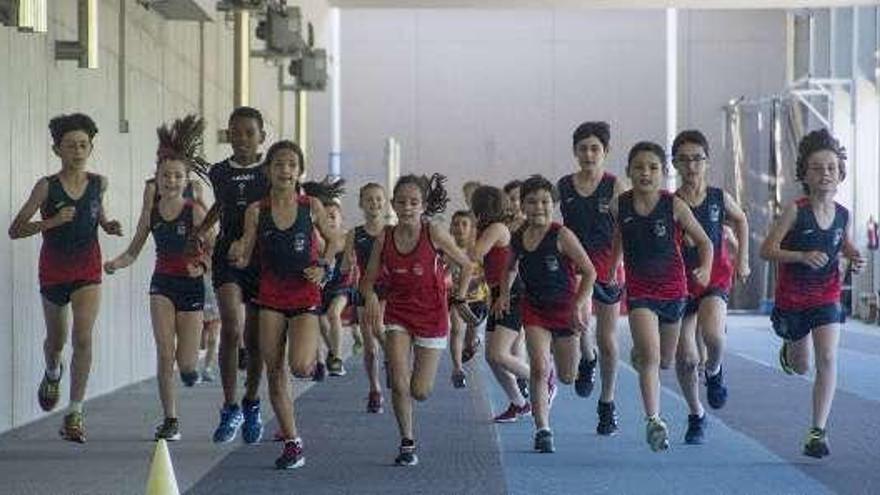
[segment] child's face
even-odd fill
[[[424,205],[421,190],[414,184],[405,184],[399,187],[393,199],[392,205],[400,223],[414,224],[421,221],[421,217],[424,212]]]
[[[708,160],[704,150],[701,146],[695,143],[684,143],[677,149],[676,154],[673,158],[673,162],[676,169],[684,184],[695,186],[704,183]]]
[[[327,220],[328,226],[332,229],[337,230],[342,227],[342,213],[340,208],[335,205],[324,207],[327,215]]]
[[[186,166],[182,161],[173,159],[161,161],[157,170],[157,182],[161,197],[174,198],[182,196],[184,190],[187,182],[187,170]]]
[[[258,148],[263,142],[265,135],[260,129],[258,121],[256,119],[244,117],[235,117],[230,123],[228,131],[228,137],[233,150],[234,156],[239,158],[252,157],[256,156]]]
[[[640,151],[634,157],[627,167],[627,173],[632,183],[634,192],[648,193],[658,191],[661,187],[664,175],[663,170],[663,165],[659,157],[651,151]]]
[[[473,235],[474,226],[470,218],[463,216],[456,216],[452,221],[450,227],[450,231],[456,242],[460,247],[464,246],[469,242]]]
[[[53,148],[56,154],[62,161],[62,163],[79,167],[84,167],[87,160],[91,153],[93,148],[91,139],[85,131],[79,130],[73,130],[64,134],[59,144]]]
[[[284,190],[295,188],[302,171],[298,156],[293,150],[287,149],[281,149],[275,153],[269,165],[269,172],[272,189]]]
[[[601,141],[596,136],[588,136],[577,143],[575,147],[574,153],[580,167],[584,170],[600,170],[604,163],[606,156],[606,151]]]
[[[840,166],[838,157],[833,151],[827,150],[823,150],[812,153],[807,159],[806,166],[803,182],[808,186],[811,193],[835,193],[841,180]]]
[[[507,203],[508,213],[512,216],[519,216],[521,213],[521,209],[520,188],[516,188],[511,190],[507,193],[507,197],[508,201]]]
[[[523,211],[525,214],[527,222],[532,225],[541,226],[547,225],[552,222],[553,212],[555,204],[549,190],[542,189],[530,193],[524,198],[523,205]]]
[[[384,212],[386,201],[384,190],[376,187],[371,187],[363,192],[360,199],[360,207],[364,213],[365,216],[369,218],[375,218],[381,216]]]

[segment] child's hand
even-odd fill
[[[65,224],[71,222],[74,218],[76,210],[74,206],[68,206],[60,209],[56,214],[48,220],[51,224],[51,229]]]
[[[854,273],[860,273],[862,269],[866,264],[866,260],[857,249],[851,252],[847,253],[846,257],[851,265],[851,271]]]
[[[196,278],[204,275],[206,270],[204,264],[197,262],[192,263],[187,263],[187,270],[188,276],[192,278]]]
[[[230,246],[227,254],[227,258],[232,266],[239,269],[243,269],[247,267],[247,261],[244,256],[244,244],[240,241],[234,241]]]
[[[574,306],[571,322],[573,330],[578,334],[587,330],[589,325],[591,310],[590,301],[578,301]]]
[[[121,224],[118,220],[111,220],[106,222],[101,226],[108,235],[121,236],[123,235]]]
[[[510,310],[510,301],[509,294],[501,294],[497,299],[493,301],[491,311],[495,318],[500,319],[504,317]]]
[[[106,274],[111,275],[113,275],[118,268],[117,263],[116,265],[116,260],[112,260],[105,263],[104,263],[103,267]]]
[[[706,270],[701,267],[696,267],[691,273],[693,277],[695,282],[700,286],[704,287],[708,286],[710,279],[711,270]]]
[[[324,278],[326,272],[323,266],[317,265],[319,266],[310,266],[304,269],[304,277],[310,282],[317,285],[320,285]]]
[[[808,251],[806,252],[802,252],[801,258],[801,262],[805,264],[814,269],[819,269],[827,265],[829,258],[827,254],[821,251]]]
[[[746,262],[742,262],[738,264],[736,269],[737,275],[741,283],[745,284],[750,276],[750,265]]]

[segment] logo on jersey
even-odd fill
[[[418,276],[420,277],[424,275],[424,270],[423,266],[419,263],[416,263],[412,265],[412,271],[413,275]]]
[[[306,246],[306,235],[302,233],[298,233],[294,235],[293,244],[293,248],[295,252],[300,253],[304,251]]]
[[[667,228],[664,220],[657,220],[654,225],[653,230],[656,237],[661,238],[667,236]]]
[[[710,222],[715,223],[719,223],[721,214],[720,206],[716,204],[712,204],[709,208],[709,218]]]
[[[97,220],[100,210],[100,203],[97,201],[92,201],[90,207],[90,215],[92,220]]]
[[[838,228],[834,230],[832,242],[833,242],[832,246],[836,248],[841,242],[843,237],[843,229],[839,228]]]
[[[178,222],[177,225],[176,231],[178,236],[185,236],[186,234],[186,224],[183,222]]]
[[[545,257],[544,263],[547,270],[551,272],[555,272],[559,270],[559,262],[558,258],[554,255],[549,255]]]
[[[610,202],[608,198],[599,198],[597,205],[598,212],[601,214],[608,214],[610,210]]]

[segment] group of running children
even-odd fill
[[[598,435],[612,435],[619,429],[614,399],[618,362],[617,319],[624,296],[633,343],[631,361],[637,371],[645,415],[646,441],[654,452],[669,448],[669,434],[660,409],[659,371],[673,365],[689,409],[685,443],[703,443],[707,418],[698,392],[702,372],[710,407],[723,408],[727,399],[723,365],[727,301],[734,273],[744,280],[749,274],[749,227],[742,209],[727,192],[707,184],[709,145],[699,130],[682,131],[672,143],[671,160],[681,180],[677,192],[663,190],[669,168],[663,147],[642,141],[630,148],[625,169],[630,185],[606,171],[611,131],[606,122],[583,122],[572,134],[572,150],[579,170],[553,183],[538,174],[500,188],[472,184],[466,189],[470,209],[454,213],[449,232],[430,219],[448,206],[444,176],[401,176],[390,195],[396,224],[389,224],[385,188],[372,182],[358,190],[365,223],[345,233],[339,203],[342,182],[300,182],[307,168],[301,148],[289,140],[276,141],[261,157],[259,150],[266,136],[260,111],[244,106],[233,110],[227,125],[233,156],[212,166],[199,157],[204,122],[193,115],[159,128],[155,176],[147,181],[140,218],[131,243],[123,253],[103,264],[96,227],[111,235],[123,235],[119,221],[110,220],[102,203],[108,179],[87,171],[97,127],[83,114],[61,115],[50,122],[53,150],[62,162],[60,172],[40,179],[8,230],[13,239],[43,234],[38,277],[47,328],[44,346],[46,368],[37,396],[45,412],[57,406],[64,365],[60,356],[68,337],[68,304],[73,310],[70,404],[60,432],[67,441],[86,442],[82,408],[91,362],[92,332],[100,303],[102,271],[110,275],[133,264],[151,232],[156,246],[156,261],[149,291],[163,422],[156,428],[155,439],[181,438],[175,396],[175,364],[185,385],[198,382],[197,356],[205,306],[204,276],[210,271],[220,316],[219,366],[224,398],[214,442],[231,442],[240,429],[245,443],[259,442],[263,432],[258,392],[263,369],[284,448],[275,466],[284,470],[304,465],[303,445],[295,421],[289,376],[312,377],[322,357],[319,314],[329,316],[327,371],[343,375],[340,345],[343,307],[355,305],[369,385],[367,412],[383,412],[379,362],[383,353],[401,440],[396,465],[417,464],[412,402],[429,398],[452,325],[453,385],[466,387],[462,363],[474,355],[479,324],[485,319],[486,358],[510,405],[493,419],[502,424],[531,414],[535,422],[534,450],[554,452],[550,413],[558,381],[589,397],[599,368]],[[836,384],[836,355],[842,315],[840,259],[858,269],[864,262],[851,241],[851,217],[833,198],[845,174],[845,151],[825,129],[808,133],[800,142],[795,171],[805,194],[785,208],[762,243],[761,256],[777,263],[778,279],[772,325],[783,342],[778,358],[785,373],[807,373],[812,349],[816,369],[812,424],[803,447],[804,454],[818,458],[830,454],[825,429]],[[244,393],[239,404],[236,377],[241,341],[249,355]],[[208,179],[217,202],[208,210],[193,174]],[[553,221],[557,205],[564,223]]]

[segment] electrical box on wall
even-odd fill
[[[265,41],[267,50],[285,56],[299,57],[307,46],[302,37],[302,19],[299,7],[281,6],[283,7],[271,7],[267,10],[265,19],[260,21],[256,29],[256,37]]]
[[[295,88],[308,91],[323,91],[325,90],[328,77],[327,72],[327,57],[326,50],[322,49],[310,49],[305,53],[301,59],[293,60],[290,65],[289,70],[290,75],[296,79]]]
[[[213,16],[214,10],[214,2],[210,0],[137,0],[139,4],[150,10],[155,12],[167,20],[176,21],[210,22],[214,20]]]

